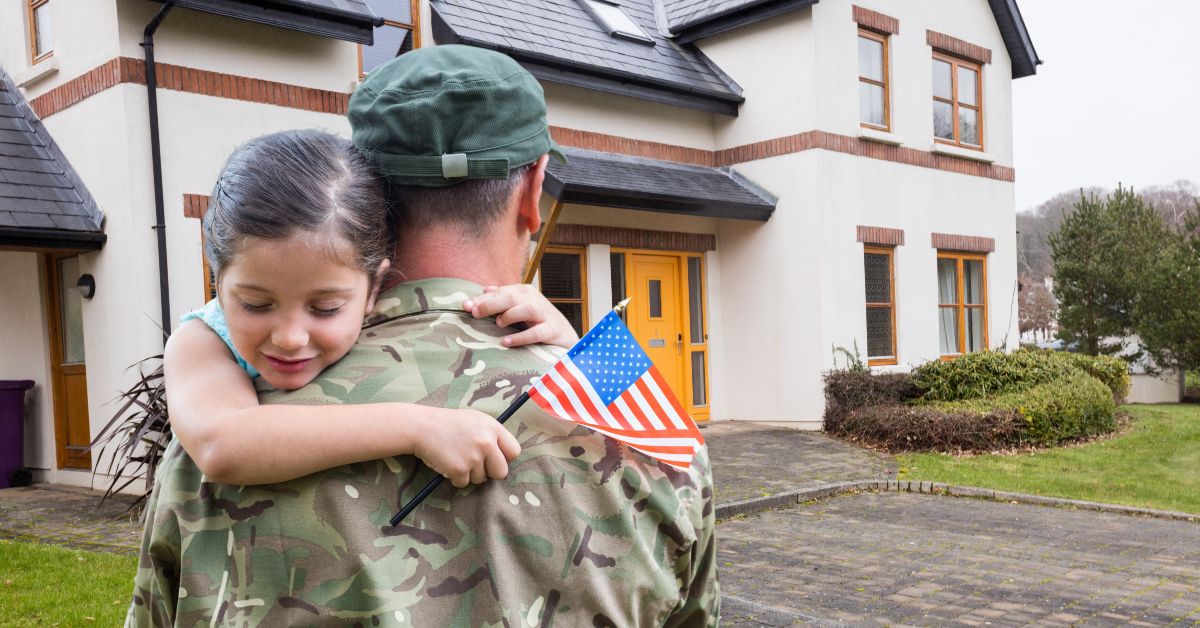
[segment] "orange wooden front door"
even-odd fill
[[[630,258],[630,283],[628,287],[631,298],[627,315],[628,326],[677,397],[682,400],[688,399],[684,385],[683,314],[680,279],[680,260],[678,256],[643,254],[632,254]]]
[[[91,458],[87,448],[90,443],[90,429],[83,334],[82,298],[75,285],[80,275],[78,256],[47,255],[46,259],[51,363],[56,435],[57,461],[59,468],[91,469]]]

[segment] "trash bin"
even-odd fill
[[[32,380],[0,380],[0,488],[7,488],[11,486],[28,486],[32,480],[31,473],[23,467],[23,430],[24,424],[25,392],[35,386]]]

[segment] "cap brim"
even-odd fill
[[[558,161],[564,165],[568,163],[568,159],[560,146],[552,139],[549,139],[550,147],[547,153],[558,159]]]

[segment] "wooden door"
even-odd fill
[[[684,332],[679,257],[670,255],[634,254],[630,256],[630,283],[627,290],[632,297],[627,314],[628,326],[679,400],[686,400],[684,381]]]
[[[50,333],[52,382],[54,401],[57,459],[59,468],[91,469],[91,459],[87,448],[90,443],[90,433],[83,331],[82,297],[75,286],[80,274],[78,256],[46,255],[48,299],[48,326]]]

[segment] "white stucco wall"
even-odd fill
[[[550,125],[709,150],[715,148],[711,122],[715,114],[550,82],[542,81],[548,109],[547,118]]]
[[[1155,376],[1142,373],[1134,373],[1131,378],[1131,389],[1126,399],[1127,403],[1151,404],[1160,403],[1179,403],[1183,397],[1183,373],[1165,373],[1159,376]]]
[[[27,97],[31,99],[66,81],[99,66],[118,55],[117,20],[117,3],[95,0],[56,0],[50,4],[51,16],[50,20],[54,41],[52,58],[43,62],[56,65],[58,69],[36,81],[23,86]],[[26,8],[27,2],[0,2],[0,64],[18,81],[30,66]]]

